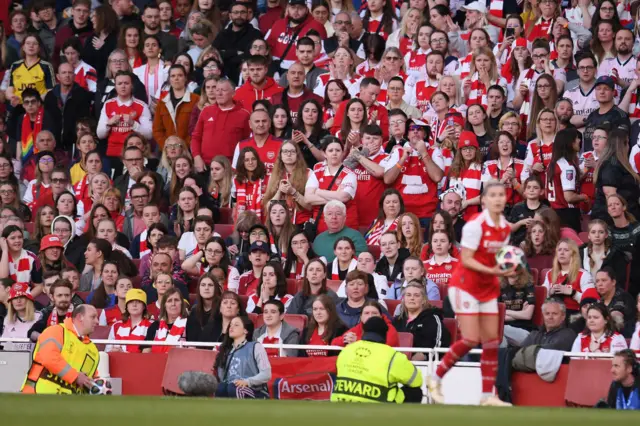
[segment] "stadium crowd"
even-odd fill
[[[74,307],[86,302],[97,308],[103,336],[119,340],[226,342],[226,352],[246,335],[257,342],[346,346],[362,338],[364,321],[381,316],[388,326],[387,344],[430,348],[446,347],[457,339],[454,304],[448,297],[449,280],[460,259],[463,226],[482,213],[482,184],[497,179],[507,190],[506,216],[511,225],[511,243],[524,249],[529,266],[516,276],[501,279],[501,299],[504,309],[503,348],[535,345],[575,352],[615,352],[628,347],[640,351],[640,268],[632,266],[640,256],[640,124],[640,61],[640,0],[531,0],[515,1],[407,0],[222,1],[146,0],[15,1],[2,17],[0,107],[0,336],[31,339],[34,344],[4,343],[4,349],[31,349],[44,329],[70,318]],[[168,351],[164,346],[108,345],[106,351],[137,352]],[[285,356],[328,356],[331,350],[287,350]]]

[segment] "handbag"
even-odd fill
[[[317,235],[317,225],[319,221],[323,211],[324,206],[321,206],[315,218],[316,219],[312,218],[305,222],[303,226],[303,230],[307,236],[310,241],[313,241]],[[344,167],[344,165],[341,165],[326,190],[331,190],[334,184]]]
[[[286,57],[288,53],[295,43],[300,32],[302,31],[303,27],[302,25],[298,25],[297,29],[293,32],[291,39],[279,59],[273,61],[271,65],[272,70],[274,73],[277,72],[281,75],[288,70],[283,69],[281,65],[283,61]]]

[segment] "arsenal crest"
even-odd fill
[[[573,180],[574,176],[574,171],[572,170],[567,170],[566,172],[566,176],[567,180]]]

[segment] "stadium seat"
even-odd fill
[[[96,326],[95,330],[94,331],[90,336],[92,340],[107,339],[108,339],[111,326]],[[102,344],[97,344],[96,346],[99,351],[104,351],[106,345]]]
[[[24,225],[24,229],[33,237],[35,227],[33,222],[25,222]]]
[[[398,332],[399,347],[413,347],[413,334],[408,332]]]
[[[530,268],[534,268],[540,270],[547,269],[552,267],[553,261],[553,256],[549,255],[540,255],[538,256],[534,256],[527,259]]]
[[[448,285],[445,283],[436,283],[438,287],[440,295],[441,300],[442,300],[446,297],[448,290]]]
[[[542,305],[547,297],[547,291],[546,287],[540,286],[536,286],[534,287],[536,303],[534,310],[534,313],[532,319],[533,323],[537,326],[541,326],[543,324]]]
[[[451,343],[453,343],[458,340],[458,327],[457,320],[454,318],[444,318],[444,325],[447,329],[449,332],[451,339]]]
[[[249,313],[247,314],[249,318],[253,323],[256,329],[259,327],[258,322],[260,320],[262,325],[262,315],[257,314],[253,313]]]
[[[82,300],[86,302],[88,296],[90,292],[78,292],[74,293],[77,294]]]
[[[140,267],[141,259],[131,259],[133,264],[134,264],[139,271]]]
[[[539,274],[539,270],[531,267],[530,272],[532,279],[532,284],[535,285],[533,286],[538,285]]]
[[[232,209],[230,208],[220,208],[219,210],[220,214],[220,218],[218,223],[217,223],[215,227],[217,232],[219,232],[218,230],[218,226],[222,224],[233,224]]]
[[[212,366],[214,363],[217,352],[210,350],[191,349],[181,348],[174,348],[169,351],[162,382],[162,390],[165,395],[184,395],[178,385],[178,379],[183,372],[187,371],[200,371],[206,373],[211,373]]]
[[[233,233],[234,229],[234,225],[232,224],[217,224],[219,225],[215,225],[215,232],[216,232],[224,239],[228,238]]]
[[[435,301],[437,300],[429,300],[429,303],[433,306],[442,309],[443,307],[443,301],[441,300]]]
[[[199,277],[190,277],[189,281],[187,283],[189,293],[197,293],[198,289],[198,283]]]
[[[248,301],[248,295],[239,295],[239,297],[241,301],[241,305],[244,310],[246,310],[247,305]]]
[[[197,294],[190,293],[189,296],[189,303],[192,307],[195,306],[197,299]]]
[[[379,246],[377,245],[367,245],[368,249],[367,251],[371,253],[376,261],[380,258],[381,254],[381,250]]]
[[[581,217],[581,230],[584,232],[588,232],[588,225],[590,221],[590,216],[586,214],[583,214]]]
[[[337,292],[342,282],[341,280],[327,280],[327,287],[335,292]]]
[[[540,274],[539,279],[538,285],[543,285],[545,281],[547,274],[547,273],[551,271],[551,268],[544,268],[546,269],[542,269]]]
[[[135,275],[137,276],[131,277],[133,287],[136,288],[141,288],[141,284],[142,278],[140,275]]]
[[[569,364],[569,370],[565,394],[565,401],[568,406],[587,407],[592,407],[602,398],[606,398],[611,382],[611,360],[606,359],[602,360],[598,360],[572,359]]]
[[[287,294],[294,295],[298,292],[301,287],[301,281],[300,283],[294,279],[288,278],[286,279],[287,285]]]
[[[290,325],[294,327],[299,331],[301,336],[303,335],[307,325],[308,318],[306,315],[288,314],[284,314],[284,321]],[[264,325],[264,320],[263,315],[249,314],[252,315],[256,315],[255,322],[252,317],[252,320],[254,323],[256,329]]]
[[[385,304],[386,303],[388,311],[391,317],[393,317],[395,312],[396,308],[401,302],[400,300],[386,299],[384,299]]]
[[[580,232],[578,235],[580,239],[581,239],[584,244],[585,242],[585,244],[589,242],[588,237],[588,232]]]

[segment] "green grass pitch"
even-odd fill
[[[75,396],[46,396],[8,395],[0,395],[0,424],[10,426],[35,425],[39,426],[72,425],[106,426],[143,425],[162,426],[174,425],[185,426],[199,424],[205,425],[298,426],[360,426],[460,425],[465,426],[516,426],[533,425],[537,426],[638,425],[640,421],[640,413],[606,410],[563,408],[489,408],[485,407],[414,405],[408,406],[361,404],[338,404],[298,401],[246,401],[182,398]]]

